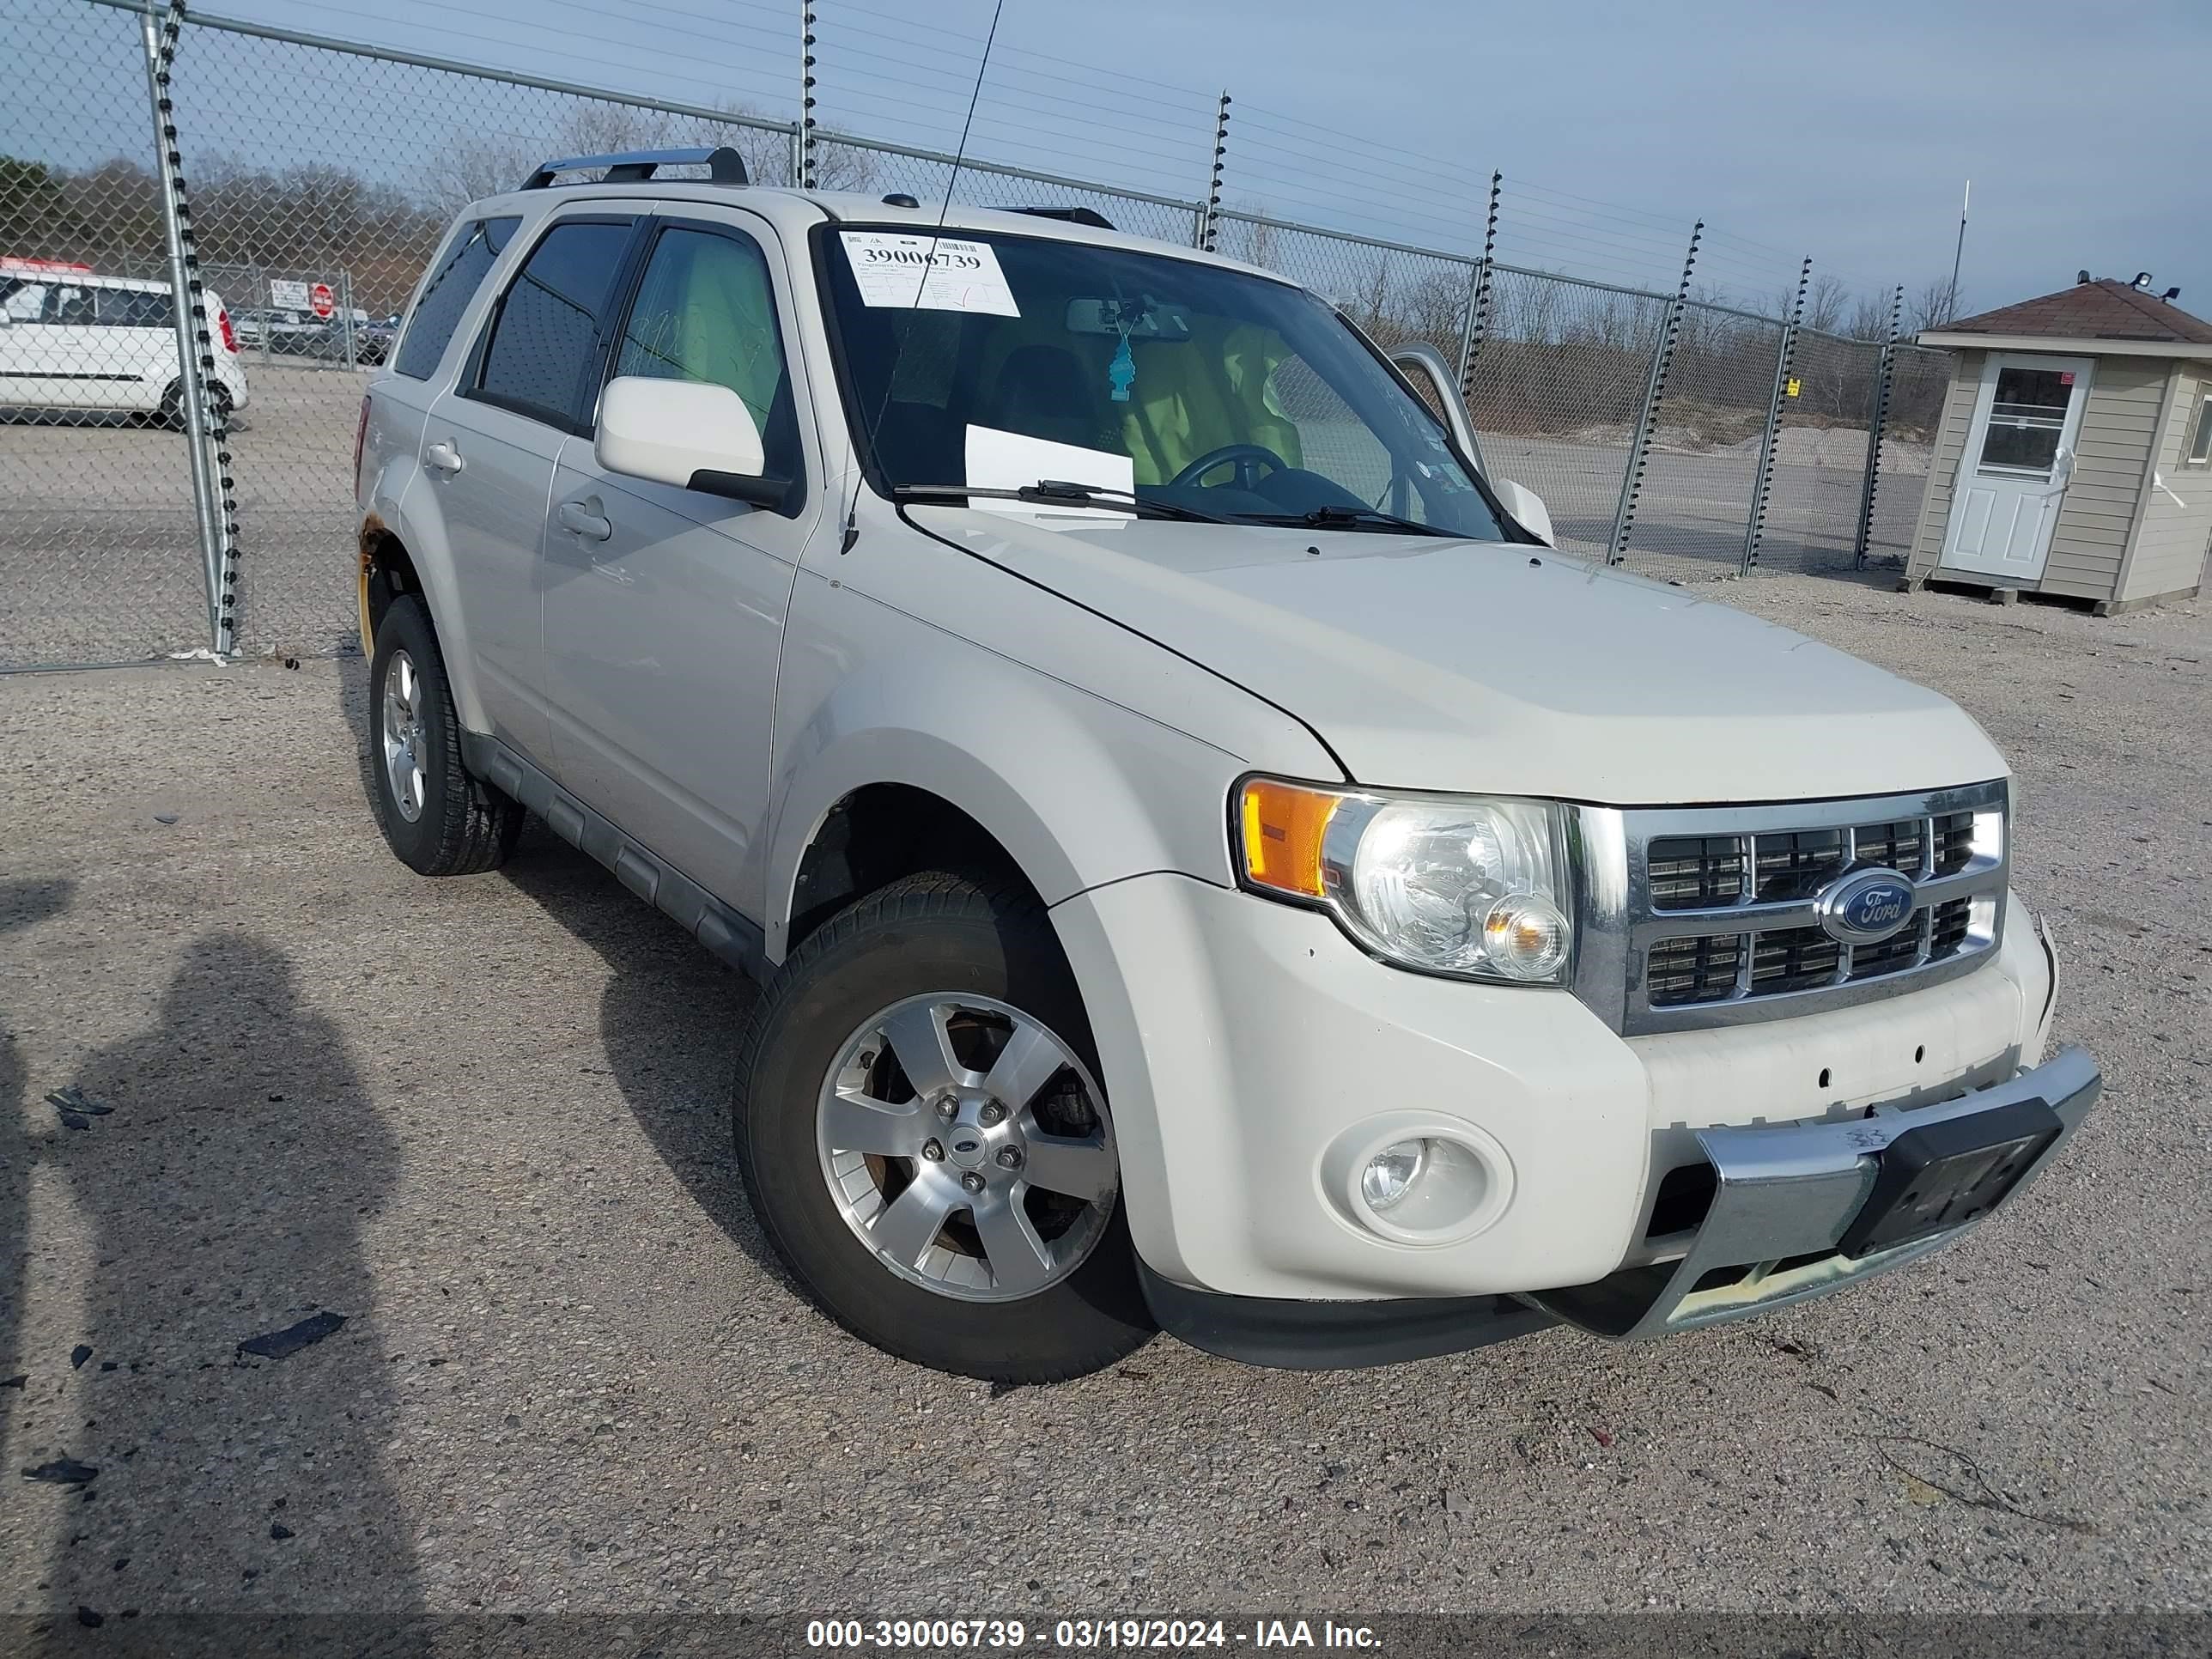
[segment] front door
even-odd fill
[[[1986,363],[1952,501],[1941,566],[2031,584],[2043,573],[2065,488],[2075,465],[2075,446],[2094,372],[2094,359],[1992,354]]]
[[[545,553],[544,638],[553,740],[561,782],[683,873],[747,914],[758,915],[759,895],[741,890],[746,849],[765,822],[774,703],[782,635],[794,577],[808,535],[824,516],[822,491],[808,486],[786,513],[604,470],[588,432],[568,440],[556,473]],[[741,210],[686,207],[686,216],[655,223],[635,295],[613,337],[610,374],[708,381],[736,390],[760,427],[769,474],[817,481],[808,393],[799,370],[784,253],[767,222]]]

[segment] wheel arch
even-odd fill
[[[1048,907],[1098,884],[1152,870],[1174,869],[1216,883],[1228,883],[1226,793],[1243,762],[1133,712],[994,659],[993,666],[959,684],[923,677],[896,685],[872,675],[846,682],[820,715],[786,746],[807,753],[804,763],[782,769],[763,866],[765,953],[774,963],[836,908],[835,902],[925,867],[932,856],[1019,875]]]
[[[357,538],[357,599],[363,656],[374,656],[376,629],[392,603],[404,593],[417,596],[428,611],[461,723],[465,729],[479,733],[490,729],[480,700],[463,615],[449,563],[437,556],[441,543],[437,525],[417,525],[403,510],[415,479],[380,477],[360,520]]]

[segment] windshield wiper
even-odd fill
[[[928,501],[975,497],[996,500],[1014,500],[1041,506],[1124,507],[1139,516],[1150,515],[1186,521],[1224,524],[1231,520],[1200,510],[1111,488],[1058,480],[1044,480],[1016,489],[955,484],[897,484],[890,492],[896,499]]]
[[[1300,514],[1239,514],[1240,519],[1247,521],[1299,526],[1316,529],[1376,530],[1452,538],[1455,532],[1369,507],[1349,507],[1329,503]]]

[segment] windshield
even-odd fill
[[[828,282],[848,405],[880,482],[896,491],[956,484],[1014,490],[1047,480],[1071,481],[1189,516],[1358,529],[1401,528],[1503,541],[1499,520],[1450,448],[1439,423],[1327,306],[1299,288],[1194,261],[1081,243],[957,230],[939,238],[938,265],[923,279],[930,235],[841,227],[829,232]]]

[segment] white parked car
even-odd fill
[[[182,400],[171,292],[166,281],[109,276],[53,269],[21,268],[32,262],[10,262],[15,268],[0,270],[0,409],[35,411],[104,411],[151,416],[173,427],[182,421]],[[213,362],[212,397],[224,415],[247,405],[248,390],[233,323],[219,295],[209,289],[204,297],[213,323],[209,350]]]
[[[530,811],[763,987],[739,1045],[734,1151],[760,1224],[803,1286],[845,1326],[889,1351],[960,1373],[1035,1382],[1106,1365],[1161,1326],[1199,1346],[1262,1363],[1340,1366],[1438,1354],[1565,1321],[1617,1339],[1674,1333],[1833,1292],[1957,1240],[2049,1164],[2098,1097],[2098,1068],[2075,1048],[2048,1055],[2057,969],[2049,937],[2012,892],[2008,768],[1978,725],[1942,696],[1711,599],[1559,555],[1532,493],[1484,476],[1457,405],[1440,418],[1340,312],[1278,274],[1060,216],[754,188],[727,150],[556,161],[454,226],[363,406],[356,483],[376,815],[397,856],[431,876],[492,868]],[[655,177],[669,160],[711,165],[707,183]]]

